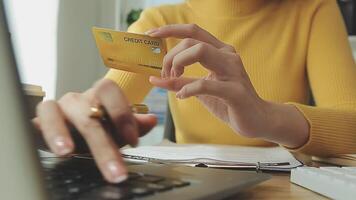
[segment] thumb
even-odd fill
[[[193,96],[204,95],[215,96],[213,97],[224,98],[226,95],[226,91],[229,91],[225,89],[224,90],[224,85],[220,82],[209,80],[200,79],[198,80],[190,83],[183,86],[179,92],[177,92],[176,97],[182,99],[184,99]]]
[[[167,78],[161,78],[153,76],[150,76],[149,80],[151,84],[157,87],[158,87],[172,91],[177,91],[181,90],[184,86],[197,80],[198,79],[190,78],[186,78],[182,77],[178,78],[171,78],[165,79]]]

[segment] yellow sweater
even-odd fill
[[[310,125],[310,137],[308,142],[300,148],[292,150],[314,155],[327,155],[356,152],[356,68],[348,41],[345,28],[335,0],[189,0],[184,3],[176,5],[166,5],[145,10],[138,21],[130,27],[128,31],[142,33],[152,28],[168,24],[187,23],[194,23],[205,29],[226,43],[233,45],[242,57],[246,69],[254,86],[261,97],[270,101],[293,104],[304,114]],[[276,145],[262,140],[245,138],[234,132],[228,126],[208,112],[196,98],[181,100],[176,99],[174,94],[169,93],[169,102],[176,128],[176,138],[178,143],[212,143],[263,146]],[[152,87],[146,76],[111,69],[105,77],[115,81],[124,91],[132,103],[141,102]],[[206,75],[207,71],[199,63],[185,69],[184,76],[200,77]],[[168,50],[175,46],[180,40],[171,38],[167,40]],[[312,95],[317,106],[308,106]]]

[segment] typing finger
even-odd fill
[[[141,136],[143,136],[151,130],[157,123],[157,117],[155,115],[151,114],[134,114],[135,117],[138,124],[139,134]]]
[[[32,123],[36,129],[40,130],[40,121],[39,117],[36,117],[32,119]]]
[[[117,136],[123,138],[125,142],[134,146],[138,144],[138,136],[139,136],[137,123],[129,105],[128,101],[123,93],[116,84],[112,81],[108,80],[104,80],[97,85],[95,85],[93,93],[97,95],[96,99],[97,98],[106,109],[113,123],[116,132],[114,136]]]
[[[37,120],[38,127],[42,132],[46,142],[49,147],[55,154],[62,155],[66,155],[70,153],[74,150],[74,144],[71,137],[65,122],[65,118],[61,110],[58,105],[55,101],[46,101],[42,103],[37,107],[37,116],[38,116]]]
[[[73,124],[83,137],[88,145],[94,158],[97,165],[107,181],[114,183],[119,183],[127,178],[127,171],[124,164],[121,156],[116,145],[112,139],[102,126],[98,120],[90,118],[90,106],[86,98],[80,95],[72,94],[72,96],[67,97],[60,101],[62,110],[68,119]]]

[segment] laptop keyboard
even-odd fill
[[[139,198],[154,194],[168,191],[179,188],[185,187],[190,185],[190,182],[181,180],[146,174],[140,173],[130,172],[128,179],[124,182],[117,184],[110,184],[104,180],[99,172],[96,168],[88,169],[89,168],[81,169],[67,169],[62,167],[58,168],[54,168],[44,168],[45,178],[45,185],[50,195],[51,199],[56,200],[83,199],[87,200],[96,199],[111,200]]]

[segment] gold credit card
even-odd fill
[[[131,72],[149,75],[160,76],[164,56],[167,53],[166,46],[163,39],[158,38],[154,38],[147,35],[124,32],[101,28],[93,27],[93,33],[101,56],[106,67],[108,67]]]

